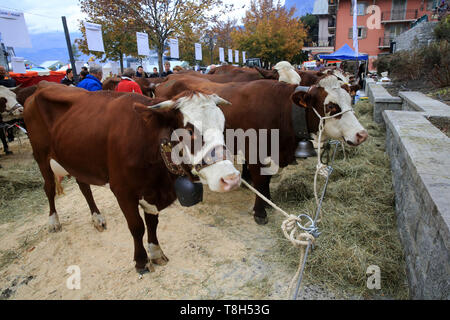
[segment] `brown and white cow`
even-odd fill
[[[238,130],[254,129],[258,131],[262,129],[268,130],[265,143],[270,151],[270,143],[269,138],[272,130],[279,130],[279,157],[277,165],[282,168],[295,161],[295,151],[299,138],[297,138],[293,128],[292,117],[293,108],[306,108],[307,127],[310,133],[318,133],[319,119],[313,109],[317,111],[321,116],[332,115],[344,111],[348,111],[334,119],[325,120],[324,138],[343,139],[350,145],[357,146],[366,140],[368,135],[351,110],[351,100],[349,94],[342,88],[338,79],[333,74],[323,78],[316,84],[304,90],[295,85],[273,80],[260,80],[243,83],[234,82],[222,84],[191,77],[180,75],[171,77],[171,81],[156,87],[156,97],[164,97],[169,98],[187,89],[193,89],[208,90],[217,94],[233,104],[230,106],[221,108],[225,115],[226,128]],[[248,151],[249,146],[246,141],[245,150],[233,149],[235,155],[240,151],[244,153],[253,184],[261,193],[270,198],[269,184],[271,175],[261,175],[261,169],[269,163],[258,158],[258,163],[250,163]],[[267,223],[267,218],[264,201],[257,196],[254,207],[254,220],[261,225]],[[262,137],[258,136],[256,145],[260,146]]]
[[[62,176],[69,175],[75,178],[89,205],[95,227],[100,231],[104,229],[106,224],[92,197],[90,185],[108,186],[115,195],[125,217],[134,240],[134,258],[137,272],[153,271],[152,263],[165,264],[167,260],[159,245],[156,233],[159,212],[175,201],[174,181],[177,177],[168,170],[160,151],[163,140],[170,140],[175,129],[185,128],[192,139],[204,139],[198,150],[188,149],[189,141],[183,141],[183,148],[191,166],[202,162],[203,157],[216,148],[224,146],[224,116],[218,105],[230,104],[216,95],[193,91],[183,92],[169,100],[151,99],[140,94],[105,91],[90,92],[80,88],[41,82],[37,90],[26,102],[24,115],[34,155],[45,181],[44,188],[50,205],[49,220],[50,231],[61,230],[54,200],[56,188]],[[208,166],[202,166],[199,172],[201,182],[208,185],[212,191],[223,192],[231,190],[239,185],[240,176],[230,160],[219,159]],[[144,223],[139,214],[139,206],[143,207],[147,230],[150,261],[142,241],[145,230]]]
[[[6,122],[13,119],[22,117],[23,107],[17,100],[16,94],[13,90],[16,88],[8,88],[0,85],[0,115],[2,120]]]

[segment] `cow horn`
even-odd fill
[[[295,92],[307,92],[309,91],[311,87],[309,86],[297,86],[295,90]]]
[[[172,100],[169,100],[162,102],[155,105],[149,106],[147,107],[150,109],[157,109],[170,108],[174,106],[175,104],[176,103]]]
[[[231,102],[228,101],[222,98],[216,94],[212,94],[214,95],[211,95],[213,99],[217,106],[218,105],[231,105]]]
[[[22,83],[17,86],[15,87],[9,87],[8,89],[12,91],[22,86]]]

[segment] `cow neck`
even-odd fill
[[[292,126],[294,130],[296,137],[302,140],[307,140],[311,139],[308,129],[306,114],[306,108],[301,107],[292,102],[291,111],[291,115]],[[300,91],[304,91],[307,87],[296,86],[294,93]]]

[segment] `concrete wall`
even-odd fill
[[[382,113],[386,126],[386,151],[390,157],[393,184],[395,192],[398,231],[404,248],[410,292],[412,299],[450,299],[450,143],[450,139],[427,120],[433,117],[450,119],[450,107],[417,92],[401,92],[400,96],[404,99],[403,110],[418,110],[416,111],[397,111],[387,110]]]
[[[408,50],[422,46],[428,45],[428,41],[434,41],[435,39],[434,32],[434,28],[438,22],[422,22],[414,27],[402,33],[395,38],[396,46],[395,51]]]
[[[375,122],[379,124],[385,124],[381,113],[385,110],[402,110],[402,99],[399,97],[392,97],[389,93],[382,85],[378,85],[372,82],[368,82],[367,87],[368,95],[370,103],[374,106],[373,111],[373,117]]]

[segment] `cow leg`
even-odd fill
[[[114,192],[113,187],[112,189],[115,194],[122,211],[127,221],[128,227],[133,237],[134,243],[134,261],[136,261],[135,267],[137,272],[141,274],[148,271],[153,272],[154,268],[151,262],[148,258],[147,254],[142,241],[145,231],[144,223],[142,219],[139,214],[138,203],[138,199],[133,196]]]
[[[269,187],[271,176],[269,175],[260,175],[260,166],[250,165],[249,168],[253,183],[255,188],[265,196],[266,198],[270,199],[270,191]],[[256,196],[254,208],[254,219],[256,223],[262,225],[268,222],[267,214],[265,210],[266,202],[258,196]]]
[[[80,182],[77,178],[77,182],[81,191],[87,202],[91,212],[91,215],[94,226],[100,232],[106,229],[106,221],[102,215],[101,215],[99,210],[96,205],[95,201],[93,197],[91,189],[89,184],[87,184]]]
[[[44,190],[48,199],[49,205],[49,232],[57,232],[62,230],[61,226],[55,206],[55,198],[56,190],[55,177],[50,167],[49,163],[44,164],[40,161],[39,166],[42,175],[44,179]]]
[[[158,219],[158,214],[153,213],[149,213],[144,209],[145,214],[144,216],[147,227],[148,241],[148,248],[150,255],[151,262],[160,265],[166,265],[169,260],[165,255],[159,245],[157,237],[157,231]]]

